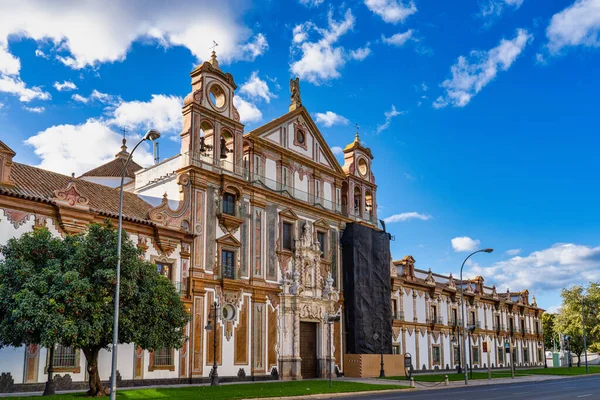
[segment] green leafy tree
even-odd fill
[[[47,230],[34,231],[11,240],[0,249],[5,258],[0,263],[0,346],[19,346],[33,342],[48,347],[56,343],[81,349],[87,360],[89,379],[89,396],[103,396],[106,392],[98,372],[98,355],[100,350],[111,348],[113,327],[117,234],[111,225],[91,224],[87,233],[54,239]],[[165,347],[180,348],[184,342],[183,328],[190,319],[185,307],[171,282],[157,273],[154,265],[142,259],[140,250],[124,236],[122,246],[119,334],[119,343],[132,343],[149,350]]]
[[[583,286],[574,286],[562,290],[561,295],[563,302],[555,320],[555,331],[571,337],[570,343],[571,351],[577,355],[578,359],[577,365],[581,366],[581,356],[584,350],[582,315],[582,301],[583,299],[584,310],[585,330],[588,348],[591,349],[597,347],[600,340],[600,317],[598,312],[600,308],[600,284],[591,282],[585,293]]]
[[[558,343],[559,338],[555,331],[555,318],[556,318],[555,314],[547,313],[542,314],[542,325],[544,337],[544,345],[546,350],[550,350],[554,348],[555,343],[559,344]]]

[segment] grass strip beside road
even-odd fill
[[[333,381],[333,387],[329,389],[329,380],[304,380],[301,381],[262,383],[228,384],[214,387],[208,386],[200,386],[180,388],[159,388],[132,390],[122,390],[117,393],[117,398],[125,400],[174,399],[183,400],[200,399],[223,400],[234,400],[254,398],[294,396],[305,396],[313,394],[348,393],[408,388],[409,387],[395,384],[386,385],[361,383],[345,381]],[[67,394],[45,397],[54,400],[82,400],[86,397],[82,393]],[[40,397],[10,397],[11,400],[22,399],[40,399]]]
[[[573,367],[569,369],[568,367],[544,368],[529,369],[520,371],[519,372],[527,373],[533,375],[561,375],[568,376],[585,375],[585,365],[580,367]],[[589,374],[600,374],[600,366],[589,366]]]
[[[448,375],[449,381],[464,381],[464,373],[458,374],[454,372],[446,374],[412,374],[416,382],[444,382],[444,376]],[[488,372],[473,372],[472,377],[471,374],[468,375],[470,380],[488,379]],[[492,378],[510,378],[511,375],[510,371],[492,371]],[[524,376],[529,376],[528,371],[515,371],[515,377]],[[402,380],[406,381],[406,377],[390,377],[386,379],[397,380]]]

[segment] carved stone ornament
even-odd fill
[[[436,284],[432,274],[432,270],[430,269],[429,268],[427,277],[425,279],[425,283],[429,285],[434,285]]]
[[[75,182],[69,182],[67,188],[54,191],[55,199],[59,202],[65,203],[73,207],[78,206],[87,206],[89,202],[88,198],[81,195],[78,190]]]
[[[180,201],[177,210],[172,210],[169,205],[167,197],[165,195],[160,205],[149,210],[149,219],[159,225],[160,225],[174,229],[180,230],[184,220],[188,221],[191,220],[191,189],[190,178],[188,174],[181,174],[178,179],[178,184],[180,188],[180,192],[183,192],[183,201]]]
[[[492,296],[494,299],[498,299],[499,296],[498,295],[496,290],[496,286],[494,285],[492,288]]]
[[[195,91],[188,94],[184,99],[184,107],[190,104],[194,103],[200,105],[202,101],[203,91],[202,92],[202,87],[200,84],[200,88]]]
[[[449,274],[448,286],[447,284],[448,289],[456,290],[456,286],[455,283],[452,273]]]
[[[469,293],[473,293],[473,289],[471,283],[472,282],[468,282],[466,287],[465,292]]]
[[[29,213],[22,211],[9,209],[5,209],[4,212],[8,220],[13,226],[16,229],[23,225],[24,223],[28,221]]]
[[[232,106],[233,119],[239,122],[240,120],[240,115],[236,107],[234,106]]]

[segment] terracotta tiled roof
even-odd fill
[[[118,215],[119,197],[119,190],[102,185],[78,179],[74,179],[68,176],[15,162],[12,166],[11,178],[15,185],[0,185],[0,194],[13,196],[50,203],[54,201],[56,190],[66,189],[70,181],[74,182],[79,193],[90,200],[88,205],[92,211],[96,211],[102,214],[114,216]],[[148,211],[152,206],[133,193],[124,192],[123,214],[125,218],[142,222],[149,223],[148,216]]]
[[[121,158],[115,158],[115,159],[98,167],[84,173],[80,176],[108,177],[121,177],[122,172],[125,159]],[[125,177],[135,178],[135,172],[144,168],[132,160],[131,159],[127,166]]]

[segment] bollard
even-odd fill
[[[411,377],[410,382],[410,386],[411,388],[415,388],[415,381],[413,377]]]
[[[448,375],[445,375],[445,379],[444,383],[446,387],[447,386],[449,385],[449,380]]]

